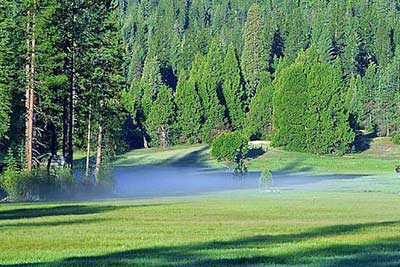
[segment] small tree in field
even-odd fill
[[[225,162],[230,168],[233,168],[236,174],[239,174],[247,172],[247,167],[245,163],[245,158],[248,151],[248,138],[244,135],[238,132],[234,132],[230,133],[225,132],[216,138],[212,143],[212,148],[211,155],[219,161]]]

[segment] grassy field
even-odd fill
[[[400,165],[400,146],[393,144],[389,138],[375,138],[366,141],[367,148],[363,151],[342,156],[322,156],[296,152],[290,152],[277,148],[272,148],[266,153],[261,155],[257,155],[249,161],[250,171],[269,169],[273,171],[314,172],[347,173],[361,173],[368,174],[393,173],[396,166]],[[177,162],[192,164],[200,163],[206,166],[213,167],[223,167],[223,165],[210,158],[209,153],[209,148],[201,145],[193,146],[178,146],[168,149],[161,149],[157,148],[136,150],[120,156],[114,164],[121,166],[150,165],[166,165]]]
[[[400,197],[396,194],[366,193],[314,193],[269,194],[251,191],[242,191],[203,196],[144,200],[37,204],[1,204],[0,209],[0,266],[229,266],[400,266]]]
[[[400,148],[391,144],[387,138],[370,140],[368,150],[343,157],[329,156],[316,156],[273,149],[262,155],[255,156],[250,163],[251,170],[260,170],[266,168],[288,173],[317,172],[372,174],[355,179],[346,179],[327,181],[330,189],[320,193],[317,189],[308,192],[284,191],[280,193],[269,193],[256,190],[245,190],[188,196],[125,200],[121,199],[94,201],[0,204],[0,266],[177,266],[264,266],[287,267],[291,266],[356,267],[379,267],[400,266],[400,179],[392,172],[400,155]],[[120,156],[115,163],[116,166],[143,166],[148,169],[170,164],[175,167],[193,165],[205,167],[223,166],[209,158],[209,148],[205,146],[179,146],[166,150],[160,149],[138,150]]]

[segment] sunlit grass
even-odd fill
[[[312,172],[319,172],[368,174],[381,173],[393,173],[396,166],[400,165],[400,146],[392,144],[389,138],[377,138],[372,141],[369,149],[365,151],[342,156],[328,155],[323,156],[304,153],[286,151],[278,148],[272,148],[266,153],[248,161],[251,170],[258,171],[268,169],[274,171],[290,171],[297,172],[301,171]],[[165,149],[155,148],[134,150],[118,157],[114,165],[121,166],[156,165],[165,164],[170,164],[181,160],[187,158],[183,163],[194,164],[199,161],[204,165],[211,167],[223,167],[223,164],[217,162],[209,156],[210,149],[203,145],[187,146],[189,145],[183,145]],[[190,155],[200,150],[200,154]]]
[[[113,201],[99,202],[32,204],[9,204],[0,206],[0,266],[12,265],[21,266],[225,266],[229,265],[250,266],[396,266],[400,261],[400,197],[395,194],[367,193],[308,193],[270,194],[253,191],[238,191],[234,192],[203,196],[130,201]]]

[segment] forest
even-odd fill
[[[338,1],[316,0],[270,0],[260,1],[226,0],[217,1],[205,0],[70,0],[2,0],[0,4],[0,151],[4,158],[4,170],[33,172],[49,157],[62,158],[70,170],[74,170],[74,153],[85,151],[85,176],[100,180],[102,171],[116,154],[135,148],[164,147],[179,144],[210,143],[223,132],[239,132],[249,140],[271,140],[273,145],[289,150],[317,154],[344,154],[353,150],[355,138],[365,132],[399,139],[400,91],[400,2],[391,0],[342,0]]]

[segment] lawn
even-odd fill
[[[351,173],[366,174],[351,178],[343,174],[337,179],[322,181],[323,187],[304,186],[307,190],[284,190],[279,193],[269,193],[258,190],[242,190],[177,197],[154,197],[146,199],[114,199],[91,201],[0,204],[0,266],[205,266],[309,266],[314,267],[355,266],[400,266],[400,178],[392,172],[400,155],[400,148],[391,144],[390,139],[372,139],[369,148],[362,152],[345,156],[318,156],[273,149],[262,155],[255,156],[250,162],[250,170],[271,169],[276,172],[300,175],[304,172],[313,173]],[[221,167],[220,163],[210,159],[208,146],[180,146],[169,149],[136,150],[120,156],[115,163],[116,167],[134,171],[143,168],[155,168],[166,165],[175,168],[182,166]],[[288,175],[290,180],[300,177]]]
[[[225,266],[229,265],[248,266],[400,266],[400,197],[396,194],[368,193],[357,192],[347,193],[303,193],[271,194],[254,191],[240,191],[200,196],[143,200],[32,204],[4,204],[0,206],[0,266]]]
[[[265,169],[269,169],[273,171],[327,173],[347,173],[352,174],[357,173],[370,174],[393,173],[396,166],[400,165],[400,146],[393,144],[389,138],[375,138],[367,140],[367,148],[366,150],[341,156],[330,155],[326,156],[295,152],[290,152],[277,148],[270,148],[267,153],[254,156],[248,163],[251,171],[261,171]],[[167,165],[177,162],[191,164],[200,164],[210,167],[223,167],[223,165],[210,158],[209,154],[210,150],[207,146],[201,145],[195,145],[193,146],[178,146],[167,149],[162,149],[158,148],[135,150],[120,156],[116,160],[115,165],[120,166],[161,165]]]

